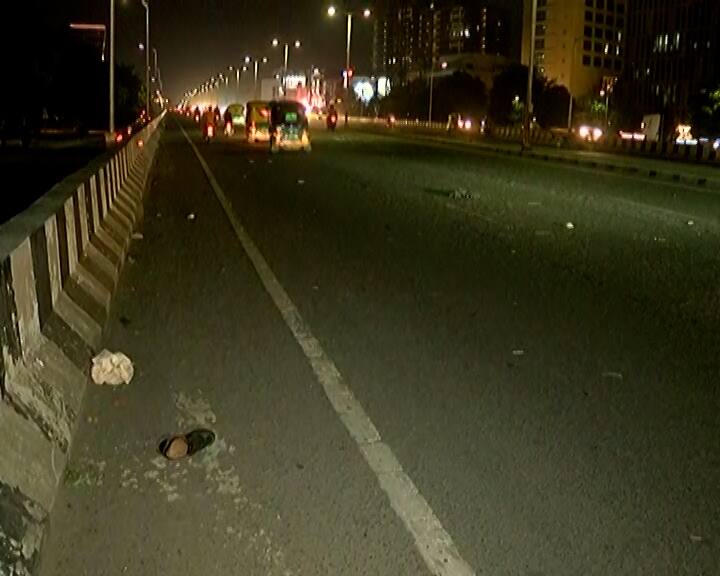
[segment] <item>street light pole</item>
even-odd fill
[[[345,90],[349,92],[349,87],[351,56],[351,45],[352,35],[353,17],[352,13],[347,13],[347,32],[346,55],[346,71],[344,83]]]
[[[110,0],[110,32],[109,83],[109,129],[110,137],[114,139],[115,127],[115,0]]]
[[[288,72],[289,58],[289,44],[286,42],[284,46],[284,57],[283,78],[283,82],[285,82],[287,77]]]
[[[569,108],[568,111],[568,136],[570,136],[572,132],[572,124],[574,103],[573,100],[572,79],[572,75],[574,70],[577,46],[581,39],[576,37],[573,42],[573,47],[571,57],[571,63],[570,72],[568,75]]]
[[[431,62],[430,81],[429,107],[428,118],[428,122],[430,123],[432,122],[433,102],[434,80],[434,61]]]
[[[146,114],[149,120],[150,116],[150,90],[151,92],[150,83],[150,19],[149,0],[140,0],[146,12],[146,38],[145,49],[146,61],[145,65],[146,95]]]
[[[530,140],[531,138],[530,131],[532,119],[533,107],[532,103],[534,71],[536,26],[537,18],[537,10],[538,0],[532,0],[531,17],[530,44],[530,59],[528,65],[528,81],[524,115],[523,138],[522,146],[525,149],[530,147]]]
[[[254,62],[254,87],[255,99],[259,98],[258,92],[258,88],[259,66],[259,61],[256,59]]]

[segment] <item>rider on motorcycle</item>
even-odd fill
[[[212,127],[214,135],[215,125],[215,117],[213,109],[211,106],[208,106],[202,117],[202,121],[203,137],[206,138],[210,137],[209,128]]]
[[[233,117],[229,106],[225,111],[223,117],[225,129],[226,134],[231,135],[233,128]]]
[[[336,129],[338,117],[336,108],[335,108],[334,104],[330,104],[327,113],[327,129],[332,130]]]

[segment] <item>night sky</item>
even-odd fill
[[[293,42],[296,38],[303,42],[303,49],[291,51],[290,68],[306,69],[313,65],[325,69],[328,75],[335,73],[339,76],[345,60],[345,23],[343,18],[329,19],[326,14],[328,0],[151,0],[151,44],[158,49],[160,66],[166,94],[175,101],[186,90],[192,88],[231,65],[241,64],[246,54],[270,57],[267,73],[282,65],[282,47],[273,50],[271,43],[274,36]],[[25,4],[26,15],[20,16],[23,20],[40,18],[45,26],[61,26],[71,22],[107,23],[109,19],[109,0],[73,0],[51,1],[32,0]],[[116,0],[118,55],[119,62],[134,64],[141,74],[144,56],[137,44],[144,41],[144,11],[140,0]],[[370,72],[372,49],[372,22],[359,20],[353,38],[353,62],[359,73]]]
[[[292,43],[296,38],[304,42],[301,51],[291,50],[290,69],[307,69],[312,65],[322,68],[329,77],[340,76],[345,57],[345,21],[341,16],[331,20],[325,13],[330,0],[151,0],[151,44],[158,49],[165,94],[175,101],[185,92],[231,65],[241,64],[245,54],[270,57],[270,65],[264,68],[267,76],[282,64],[282,48],[272,49],[271,41],[275,35]],[[21,65],[22,52],[16,48],[33,41],[35,48],[53,50],[43,31],[50,27],[64,28],[71,22],[109,23],[109,0],[26,0],[17,3],[7,1],[3,7],[5,18],[0,19],[2,58],[12,65]],[[116,0],[118,52],[118,61],[136,66],[138,74],[142,75],[144,54],[138,49],[138,43],[144,42],[144,11],[140,0]],[[372,22],[358,18],[353,38],[353,63],[357,75],[369,74],[372,60]],[[519,20],[521,0],[491,0],[505,8]],[[361,0],[346,0],[346,4],[355,9],[369,5]]]

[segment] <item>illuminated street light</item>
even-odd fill
[[[354,14],[351,10],[346,12],[347,21],[346,30],[347,34],[346,49],[346,64],[344,78],[344,87],[346,91],[349,91],[350,82],[351,58],[351,45],[353,21]],[[334,17],[338,11],[334,5],[331,5],[327,10],[328,17]],[[365,19],[369,19],[372,14],[371,10],[369,8],[365,8],[361,13]]]
[[[284,88],[285,78],[287,77],[289,61],[290,44],[286,42],[284,44],[284,53],[283,78],[283,86]],[[300,49],[302,45],[301,41],[298,38],[293,45],[295,49]],[[277,47],[281,44],[278,38],[274,38],[272,42],[272,47]],[[265,63],[267,60],[265,58]]]

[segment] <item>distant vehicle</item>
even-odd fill
[[[203,141],[206,143],[210,143],[214,139],[216,131],[215,124],[210,122],[205,122],[203,129]]]
[[[245,107],[241,104],[235,103],[229,105],[226,110],[226,114],[229,111],[232,118],[233,127],[237,129],[238,127],[245,126],[246,121],[245,118]]]
[[[338,121],[338,117],[337,110],[332,105],[328,110],[326,121],[327,129],[331,131],[335,131],[337,126]]]
[[[301,102],[291,101],[273,101],[270,106],[270,149],[273,154],[283,150],[302,150],[306,152],[311,152],[308,122],[305,106]]]
[[[469,132],[478,129],[472,119],[468,117],[464,117],[460,114],[449,114],[448,121],[446,129],[448,133],[465,132]]]
[[[604,136],[604,132],[601,128],[588,125],[581,125],[577,130],[576,134],[579,139],[586,142],[597,142],[601,140]]]
[[[24,148],[28,148],[32,140],[34,130],[26,116],[0,118],[0,145],[4,146],[11,141],[19,141]]]
[[[270,141],[270,103],[266,101],[249,101],[246,107],[246,118],[245,123],[247,143],[260,142],[266,142]]]
[[[643,121],[641,127],[641,133],[644,134],[646,142],[657,142],[660,138],[660,132],[662,121],[662,116],[659,114],[652,114],[643,116]]]

